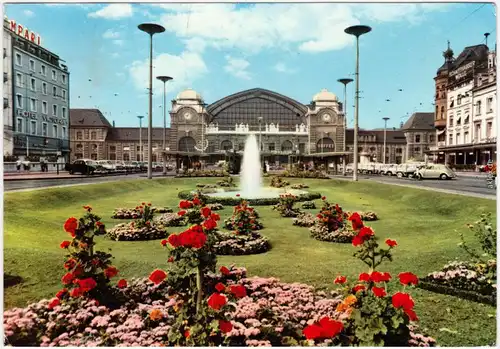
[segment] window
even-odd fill
[[[421,137],[418,133],[416,136],[415,134],[415,143],[420,143],[421,139]]]
[[[481,101],[477,101],[476,106],[476,114],[479,115],[481,114]]]
[[[136,161],[141,161],[141,155],[140,154],[136,154]]]
[[[36,91],[36,80],[35,78],[31,78],[30,82],[31,80],[30,88],[32,91]]]
[[[449,136],[449,145],[453,145],[453,136],[451,133]]]
[[[48,132],[48,128],[47,123],[43,123],[42,126],[42,136],[45,136],[46,137]]]
[[[414,150],[416,152],[420,152],[420,147],[415,147]]]
[[[18,108],[22,109],[23,107],[23,96],[20,94],[16,94],[16,104],[17,108]]]
[[[487,122],[486,138],[490,138],[492,133],[492,122]]]
[[[157,162],[157,154],[153,154],[152,157],[152,162]]]
[[[465,125],[469,124],[469,116],[468,114],[465,118],[464,122],[464,126]]]
[[[116,152],[116,146],[110,146],[109,150],[111,151],[109,152]]]
[[[434,143],[435,141],[435,134],[431,134],[430,136],[429,134],[429,141],[430,143]]]
[[[44,81],[42,84],[42,92],[45,96],[46,95],[48,94],[47,89],[47,85]]]
[[[397,154],[402,154],[402,148],[396,148],[396,150],[395,150]]]
[[[62,90],[62,99],[65,100],[66,100],[66,90]]]
[[[36,121],[31,121],[31,125],[30,134],[32,135],[36,135],[36,125],[37,127],[36,123],[37,125]]]
[[[464,142],[465,144],[469,143],[469,134],[468,132],[464,132]]]
[[[36,104],[36,99],[32,98],[30,98],[30,109],[32,112],[36,112],[37,111]]]
[[[140,152],[141,148],[140,150],[140,146],[136,146],[136,151]]]
[[[22,66],[22,58],[21,54],[17,53],[15,55],[15,61],[16,65]]]
[[[82,140],[83,138],[82,133],[83,132],[80,131],[76,132],[76,136],[77,140]]]
[[[441,118],[441,119],[445,119],[444,110],[444,106],[441,106],[441,116],[440,114]]]
[[[111,153],[110,155],[109,153],[109,159],[112,160],[116,160],[116,154],[115,153]]]
[[[66,107],[62,107],[62,116],[63,118],[67,118],[67,109]]]
[[[92,147],[93,151],[97,151],[98,147],[98,145],[96,144],[92,144]]]
[[[91,140],[96,140],[97,139],[97,135],[95,131],[92,131],[91,134]]]
[[[269,143],[268,145],[269,151],[275,151],[275,143]]]
[[[76,153],[75,156],[78,160],[79,159],[83,158],[83,154],[81,153]]]
[[[455,142],[457,145],[460,144],[460,133],[458,133],[456,134],[456,138]]]
[[[475,141],[479,141],[481,138],[481,124],[476,124],[475,127],[475,137],[474,135]]]
[[[63,126],[62,129],[61,138],[65,139],[67,137],[66,132],[66,127]]]
[[[449,106],[451,109],[454,105],[454,98],[452,97],[450,97],[450,101],[451,101]]]
[[[488,97],[487,100],[487,104],[486,109],[487,107],[487,113],[489,113],[493,112],[493,107],[492,109],[493,101],[493,97]]]
[[[97,154],[96,153],[92,153],[91,156],[91,160],[97,160]]]
[[[57,82],[57,75],[56,70],[52,70],[52,80],[56,80]]]
[[[16,73],[16,86],[19,87],[23,87],[23,77],[21,73]]]
[[[452,127],[454,126],[454,120],[453,116],[450,116],[449,121],[449,126]]]
[[[53,104],[52,113],[52,115],[57,117],[57,105]]]
[[[17,120],[16,131],[18,132],[22,132],[23,120],[22,118],[18,118]]]
[[[130,157],[129,153],[124,153],[123,156],[123,161],[130,161]]]
[[[53,96],[56,97],[57,97],[57,87],[55,86],[53,86]]]
[[[461,105],[462,95],[458,95],[457,98],[457,105]]]
[[[66,75],[62,74],[62,83],[65,84],[66,84]]]
[[[35,61],[32,59],[30,59],[29,62],[29,68],[31,71],[35,71]]]
[[[46,66],[42,64],[41,67],[41,74],[45,76],[46,76]]]
[[[53,137],[56,138],[58,137],[58,127],[57,125],[53,125]]]
[[[46,101],[42,101],[42,114],[43,114],[47,115],[48,113],[48,105]]]

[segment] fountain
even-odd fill
[[[242,196],[246,198],[257,198],[261,194],[262,186],[260,152],[256,137],[254,134],[250,134],[247,138],[245,144],[242,164],[241,167],[241,183],[240,187]]]

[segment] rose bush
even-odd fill
[[[281,175],[282,177],[297,178],[305,178],[324,179],[331,179],[322,171],[316,171],[318,170],[313,171],[309,171],[295,170],[295,169],[291,171],[284,171]]]
[[[263,225],[258,220],[258,214],[254,208],[249,206],[247,200],[240,200],[240,203],[236,205],[233,209],[233,213],[231,217],[225,220],[225,228],[230,230],[234,230],[235,234],[242,235],[248,235],[251,231],[255,230],[259,230],[263,229]]]
[[[280,196],[279,203],[273,207],[273,210],[275,210],[279,212],[282,217],[295,217],[300,214],[300,210],[296,208],[293,207],[294,205],[297,201],[297,196],[294,195],[290,193],[283,193],[285,194],[280,194]]]
[[[325,197],[322,197],[323,205],[320,211],[317,215],[314,224],[310,228],[310,236],[318,240],[330,242],[347,243],[351,242],[354,236],[356,235],[355,230],[350,228],[348,222],[348,217],[347,213],[344,213],[341,207],[337,204],[333,205],[328,202]]]

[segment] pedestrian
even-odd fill
[[[22,163],[20,159],[19,158],[16,162],[16,166],[17,172],[20,172],[21,168],[21,165]]]

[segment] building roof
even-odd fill
[[[411,115],[411,116],[402,127],[402,130],[435,130],[434,123],[434,112],[417,112]]]
[[[402,130],[391,130],[387,129],[386,134],[386,143],[393,144],[402,144],[402,145],[406,144],[406,138]],[[383,143],[384,137],[384,130],[366,130],[360,129],[357,136],[371,135],[375,135],[376,143]],[[352,144],[354,140],[354,129],[346,129],[346,143]],[[365,143],[361,141],[357,143],[359,144]],[[366,142],[369,143],[374,143],[372,142]]]
[[[108,130],[107,140],[112,141],[140,141],[140,128],[136,127],[113,127]],[[152,132],[153,130],[152,139],[154,141],[163,141],[163,127],[153,127]],[[147,135],[148,131],[147,127],[142,127],[142,141],[147,143]],[[166,138],[168,143],[170,132],[170,128],[166,128]]]
[[[324,88],[319,93],[315,94],[313,98],[313,102],[333,102],[337,101],[337,96],[333,93]]]
[[[179,100],[196,100],[201,101],[202,99],[201,95],[194,90],[190,88],[180,92],[177,96],[176,99]]]
[[[105,127],[110,128],[113,126],[109,122],[101,112],[100,110],[96,109],[70,109],[70,125],[78,127]]]
[[[458,57],[454,60],[453,65],[455,69],[467,62],[482,60],[486,60],[487,62],[489,48],[485,44],[476,45],[465,47]]]

